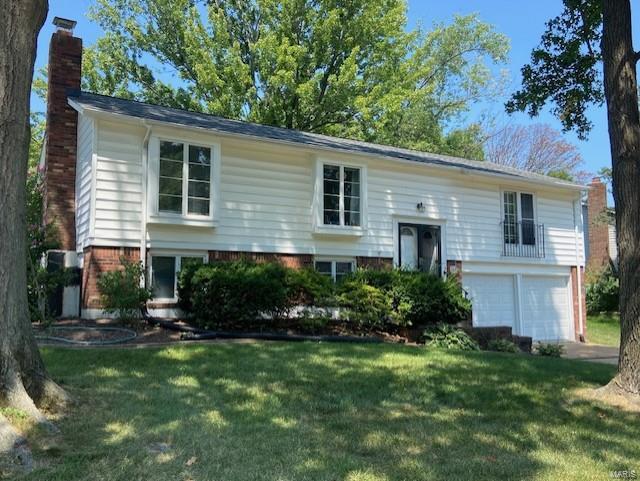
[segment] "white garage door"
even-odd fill
[[[570,340],[574,338],[571,311],[571,301],[568,276],[523,276],[521,287],[522,311],[523,316],[522,323],[522,334],[531,337],[535,340]]]
[[[463,274],[463,286],[471,299],[473,308],[472,313],[473,325],[477,327],[508,326],[514,327],[514,322],[516,317],[515,308],[515,279],[512,275]]]

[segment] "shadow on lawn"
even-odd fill
[[[491,479],[528,478],[547,472],[565,457],[572,478],[580,479],[580,466],[571,466],[570,459],[591,461],[610,471],[637,467],[618,464],[637,457],[638,418],[581,401],[571,401],[570,390],[584,382],[605,383],[611,373],[609,367],[586,363],[578,365],[559,361],[500,354],[433,352],[407,347],[321,344],[259,343],[202,345],[156,350],[58,350],[47,352],[52,372],[69,386],[81,402],[75,414],[62,424],[66,444],[59,459],[43,472],[48,480],[65,479],[71,471],[101,473],[98,479],[347,480]],[[165,454],[148,453],[149,446],[162,441],[171,447]]]

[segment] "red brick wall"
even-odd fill
[[[82,40],[64,32],[55,32],[51,38],[49,54],[48,75],[47,133],[45,149],[45,168],[44,173],[45,223],[56,222],[61,250],[75,250],[75,183],[77,140],[77,112],[67,104],[67,95],[69,90],[80,90],[81,79]]]
[[[462,277],[462,261],[454,260],[447,260],[446,269],[447,274],[451,274],[454,273],[454,274],[461,283]]]
[[[266,262],[280,262],[285,266],[298,268],[305,267],[313,267],[313,256],[309,254],[291,254],[265,253],[226,251],[209,251],[209,262],[224,261],[233,261],[243,259],[249,259],[259,263]]]
[[[572,296],[573,302],[574,324],[574,330],[577,342],[578,341],[584,342],[586,337],[586,312],[586,297],[584,268],[580,267],[580,272],[581,292],[579,297],[578,292],[578,283],[577,274],[578,270],[576,266],[572,266],[571,269]],[[582,333],[580,326],[580,309],[579,302],[582,302]]]
[[[131,261],[140,261],[140,250],[136,248],[102,247],[97,247],[91,246],[84,249],[82,276],[81,297],[82,295],[82,308],[101,308],[100,295],[97,286],[97,280],[102,273],[116,270],[121,268],[121,256]]]
[[[367,268],[374,269],[391,269],[393,266],[393,259],[384,257],[356,257],[356,263],[357,267]]]
[[[595,177],[590,185],[590,189],[588,193],[588,215],[589,237],[589,257],[586,264],[593,269],[599,269],[608,264],[610,259],[609,246],[609,237],[608,224],[604,215],[607,208],[607,198],[606,185],[602,183],[598,177]]]

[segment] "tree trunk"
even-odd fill
[[[621,340],[618,372],[608,387],[628,394],[640,395],[640,223],[637,216],[640,211],[640,117],[638,107],[636,68],[636,56],[632,43],[631,8],[629,0],[608,0],[603,2],[603,25],[602,48],[604,67],[604,79],[613,173],[613,193],[615,201],[617,237],[619,253]]]
[[[48,6],[47,0],[0,0],[0,122],[0,243],[2,250],[0,257],[0,403],[21,409],[43,423],[44,418],[37,407],[46,407],[66,400],[66,394],[48,377],[31,328],[27,299],[26,258],[27,252],[25,215],[26,179],[30,136],[29,125],[29,111],[30,95],[38,33],[46,17]]]

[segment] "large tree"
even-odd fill
[[[613,192],[616,209],[616,222],[619,259],[621,336],[618,372],[608,386],[607,391],[615,391],[633,396],[636,400],[640,394],[640,223],[637,216],[640,211],[640,116],[638,102],[636,67],[640,54],[634,50],[632,40],[632,21],[630,0],[565,0],[563,13],[548,22],[540,46],[532,52],[532,62],[523,68],[523,89],[515,93],[506,107],[510,110],[526,110],[535,116],[548,100],[554,103],[554,111],[567,129],[575,129],[582,138],[586,136],[592,126],[585,112],[589,104],[606,102],[612,164]]]
[[[4,248],[0,260],[0,405],[18,408],[40,422],[47,422],[38,407],[50,407],[66,401],[67,397],[64,391],[49,378],[41,357],[31,327],[27,298],[27,286],[25,257],[27,250],[26,242],[25,197],[30,138],[29,115],[30,94],[36,48],[37,35],[47,15],[48,5],[47,0],[0,0],[0,57],[0,157],[0,244]]]
[[[91,14],[106,34],[84,53],[84,88],[91,91],[206,112],[265,124],[453,154],[481,153],[477,126],[455,130],[453,126],[474,102],[495,94],[501,78],[492,74],[492,66],[505,62],[509,40],[473,15],[455,17],[450,24],[438,24],[427,30],[407,30],[406,3],[400,0],[98,0]]]

